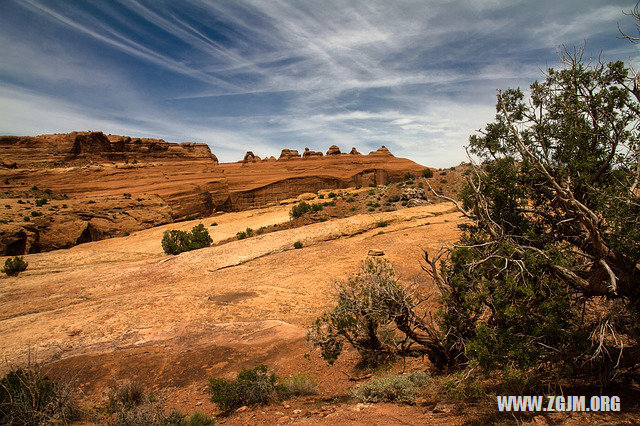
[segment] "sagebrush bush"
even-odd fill
[[[17,276],[21,272],[25,271],[28,266],[28,262],[24,261],[23,256],[14,256],[16,257],[6,259],[2,272],[9,276]]]
[[[287,397],[295,397],[299,396],[312,395],[318,393],[318,388],[313,376],[305,373],[297,373],[286,378],[279,382],[282,388],[282,393],[286,394]]]
[[[78,418],[80,413],[77,407],[71,388],[61,383],[49,379],[39,368],[30,366],[24,369],[19,368],[8,373],[0,380],[0,424],[35,425],[58,423],[68,423]]]
[[[212,395],[211,401],[217,404],[220,409],[223,413],[227,414],[242,406],[257,405],[262,405],[267,404],[279,398],[278,389],[275,374],[268,374],[266,365],[261,365],[252,369],[243,369],[237,376],[237,380],[227,380],[219,378],[211,378],[210,383],[209,390]]]
[[[128,409],[142,404],[145,402],[146,398],[144,391],[144,387],[139,382],[127,380],[121,384],[110,388],[107,395],[107,410],[110,412],[115,412]]]
[[[296,241],[293,246],[294,246],[294,249],[301,249],[303,246],[302,242],[298,241]]]
[[[191,232],[176,230],[165,231],[163,235],[162,244],[163,249],[166,254],[171,254],[176,255],[188,251],[202,248],[210,246],[212,242],[212,239],[203,224],[198,225],[193,227]]]
[[[429,374],[419,371],[414,371],[407,374],[399,375],[389,374],[374,378],[368,382],[356,387],[352,391],[352,395],[360,401],[369,403],[388,402],[392,402],[406,404],[411,404],[415,402],[416,394],[419,388],[427,384],[429,380]]]
[[[422,173],[422,175],[423,177],[428,179],[433,177],[433,171],[430,169],[424,169]]]
[[[291,219],[297,218],[309,212],[317,212],[322,210],[324,205],[331,205],[326,203],[325,204],[317,203],[311,204],[304,202],[302,202],[296,205],[291,208],[290,215]]]

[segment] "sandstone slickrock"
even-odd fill
[[[354,155],[362,155],[361,153],[357,151],[358,150],[354,147],[353,146],[349,154]]]
[[[384,251],[383,251],[379,249],[370,249],[368,252],[368,256],[383,256],[385,255]]]
[[[341,152],[338,146],[334,145],[331,145],[328,150],[326,154],[327,155],[337,155],[341,154]]]

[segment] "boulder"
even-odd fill
[[[297,150],[285,149],[283,149],[278,160],[288,160],[293,158],[297,158],[301,157]]]
[[[337,155],[341,154],[341,152],[338,146],[334,145],[330,145],[329,149],[326,154],[327,155]]]
[[[383,256],[385,255],[384,251],[383,251],[379,249],[370,249],[368,252],[368,256]]]
[[[355,147],[352,147],[352,148],[349,154],[354,155],[360,155],[362,154],[358,152]]]

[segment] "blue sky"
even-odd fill
[[[335,143],[345,152],[354,146],[363,154],[386,144],[396,156],[407,157],[427,166],[444,167],[464,161],[467,137],[494,117],[496,88],[527,87],[548,66],[557,65],[559,47],[586,44],[587,52],[638,64],[638,47],[618,38],[617,24],[632,33],[636,24],[621,13],[636,4],[630,1],[548,0],[372,1],[200,0],[160,1],[0,0],[0,133],[21,135],[88,130],[119,134],[208,143],[221,161],[238,161],[248,149],[261,156],[278,154],[282,148],[322,150]]]

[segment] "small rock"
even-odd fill
[[[288,416],[282,416],[277,420],[277,424],[281,424],[289,422],[292,419]]]
[[[199,406],[203,404],[201,403],[203,402],[199,401],[194,405]]]
[[[293,409],[293,414],[301,414],[302,412],[302,410],[300,409],[295,409],[294,411]]]
[[[284,413],[282,412],[278,411],[274,413],[274,415],[279,416],[284,416]]]
[[[368,256],[383,256],[385,255],[384,251],[383,251],[379,249],[370,249],[368,252]]]
[[[287,409],[291,408],[291,407],[288,403],[284,403],[283,406],[286,410]]]
[[[438,403],[434,408],[432,411],[435,413],[451,413],[453,409],[452,406]]]
[[[235,411],[238,413],[240,413],[245,411],[249,408],[247,406],[243,406],[239,408]]]

